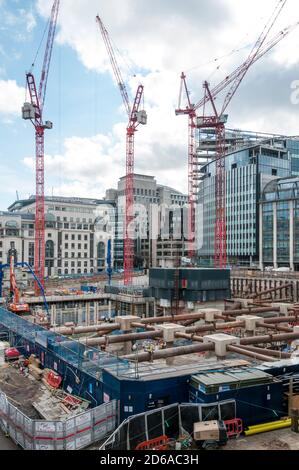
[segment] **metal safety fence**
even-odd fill
[[[226,400],[221,402],[206,404],[175,404],[130,417],[124,421],[102,445],[99,450],[133,450],[142,442],[157,438],[166,434],[168,438],[175,439],[181,434],[192,436],[193,432],[193,424],[197,422],[213,420],[228,420],[236,418],[236,404],[235,400]]]
[[[95,443],[104,439],[115,430],[118,422],[117,415],[117,400],[106,403],[75,416],[69,418],[64,421],[55,421],[35,420],[28,417],[17,408],[9,402],[5,394],[0,392],[0,427],[7,436],[11,437],[13,441],[24,449],[29,450],[79,450],[90,446]]]

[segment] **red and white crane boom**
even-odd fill
[[[44,180],[44,133],[45,129],[52,129],[53,125],[50,121],[43,122],[43,112],[50,66],[59,10],[60,0],[54,0],[51,12],[47,41],[38,92],[35,80],[34,74],[30,72],[26,74],[26,80],[31,102],[23,104],[22,113],[23,119],[29,120],[33,123],[35,130],[36,154],[36,202],[35,225],[35,245],[34,268],[35,274],[44,288],[45,260],[45,209]],[[38,292],[39,288],[38,283],[35,281],[35,291]]]
[[[189,227],[195,227],[195,217],[194,210],[190,209],[194,203],[195,182],[198,178],[197,173],[197,158],[195,150],[195,133],[192,128],[192,122],[196,121],[196,112],[199,108],[203,107],[203,115],[197,121],[194,127],[205,128],[215,128],[216,134],[216,160],[215,199],[216,203],[215,212],[215,267],[225,268],[227,264],[226,229],[225,178],[225,165],[223,157],[225,154],[225,125],[227,118],[224,113],[244,78],[251,66],[291,32],[299,23],[296,23],[283,30],[268,42],[265,41],[278,18],[287,1],[288,0],[279,0],[271,16],[245,62],[239,66],[236,70],[211,90],[208,83],[204,81],[204,87],[205,91],[204,96],[197,104],[191,104],[189,93],[186,83],[186,77],[184,72],[181,77],[181,85],[180,92],[179,107],[176,111],[176,115],[188,115],[189,119],[189,158],[189,169],[188,173],[189,177],[189,209],[191,216],[191,223],[189,220]],[[217,111],[215,101],[220,92],[226,89],[230,84],[231,86],[225,98],[220,112]],[[205,116],[205,105],[210,102],[213,109],[213,116]],[[187,107],[181,108],[181,100],[183,87],[187,96]]]
[[[125,210],[124,237],[124,281],[125,285],[131,285],[133,280],[134,256],[134,234],[131,225],[131,223],[134,218],[134,167],[135,157],[134,146],[135,132],[140,124],[145,125],[147,122],[147,116],[145,111],[140,109],[144,91],[144,87],[141,85],[138,86],[133,106],[131,107],[126,86],[116,59],[109,34],[98,14],[96,18],[99,25],[100,29],[110,60],[112,67],[128,116],[128,122],[126,134],[126,169]]]

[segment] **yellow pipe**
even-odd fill
[[[250,427],[244,434],[247,436],[249,436],[270,431],[291,427],[291,419],[286,420],[273,423],[264,424],[259,426]]]
[[[280,420],[271,422],[259,424],[257,425],[249,426],[248,429],[251,430],[259,429],[264,427],[268,427],[269,425],[273,425],[280,424],[288,420],[290,418],[285,418]]]

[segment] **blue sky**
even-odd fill
[[[187,121],[174,116],[174,111],[177,101],[181,71],[186,70],[193,99],[197,101],[202,95],[201,84],[208,77],[214,85],[244,60],[250,49],[243,47],[254,42],[277,0],[242,2],[235,0],[137,0],[61,0],[57,36],[54,47],[44,113],[44,118],[54,122],[54,130],[46,132],[46,194],[103,197],[106,189],[117,185],[118,178],[125,174],[125,135],[126,117],[121,106],[121,98],[112,76],[111,69],[95,17],[99,13],[116,44],[126,58],[121,65],[131,97],[140,81],[145,85],[145,105],[149,116],[148,125],[136,134],[136,171],[156,176],[159,183],[171,185],[182,191],[187,189]],[[5,210],[15,199],[17,190],[22,199],[35,192],[34,163],[34,130],[31,124],[21,120],[21,107],[24,100],[25,73],[30,67],[44,32],[52,0],[0,0],[0,209]],[[257,64],[246,78],[230,107],[230,127],[298,135],[298,108],[289,102],[291,81],[299,79],[299,28]],[[272,33],[299,19],[298,1],[289,0]],[[34,70],[38,81],[44,49],[44,43]],[[125,65],[130,60],[136,76]],[[225,59],[214,60],[225,55]]]
[[[68,46],[55,44],[48,84],[44,118],[53,121],[54,125],[53,131],[46,132],[46,153],[55,154],[61,153],[64,139],[74,135],[80,137],[96,135],[99,131],[107,133],[113,124],[120,102],[118,91],[110,77],[107,73],[101,75],[94,70],[88,70],[78,58],[75,50]],[[1,71],[0,80],[14,80],[19,87],[25,86],[25,72],[30,70],[33,60],[47,24],[46,19],[37,14],[35,2],[31,1],[4,0],[0,2],[0,18],[2,18],[0,30],[0,43]],[[2,114],[0,129],[0,139],[2,143],[0,150],[1,186],[0,209],[6,209],[15,197],[17,189],[21,198],[34,194],[34,173],[22,163],[23,157],[30,156],[34,153],[34,130],[32,124],[21,120],[21,108],[19,116]],[[45,40],[34,69],[37,82],[39,83]],[[65,178],[62,171],[59,180],[53,179],[52,185],[60,185]],[[50,180],[47,176],[47,187],[52,189]],[[25,12],[24,2],[30,5]]]

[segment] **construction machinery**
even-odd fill
[[[52,129],[53,125],[52,122],[43,120],[43,111],[45,100],[49,71],[57,22],[60,0],[55,0],[52,7],[51,16],[49,24],[48,36],[39,86],[38,91],[37,88],[35,78],[32,71],[26,74],[27,87],[30,97],[30,102],[25,102],[22,109],[22,116],[24,120],[30,120],[35,128],[36,156],[36,191],[35,232],[35,257],[34,269],[37,277],[44,288],[45,260],[45,228],[44,173],[44,133],[46,129]],[[38,292],[39,286],[35,281],[35,291]]]
[[[140,109],[142,100],[144,95],[144,88],[142,84],[138,86],[133,106],[131,107],[126,86],[121,74],[107,29],[99,16],[96,19],[99,25],[101,32],[109,57],[115,77],[117,83],[120,90],[123,101],[128,117],[128,123],[126,133],[126,176],[125,199],[125,212],[124,235],[124,285],[131,285],[133,278],[134,256],[134,242],[135,236],[133,224],[134,214],[134,163],[135,159],[134,144],[134,137],[139,125],[147,125],[147,115],[146,111]]]
[[[200,422],[194,423],[193,430],[193,434],[194,440],[199,447],[204,450],[213,450],[217,449],[221,446],[225,446],[228,441],[228,437],[226,427],[224,421],[204,421]]]
[[[17,314],[21,314],[30,313],[30,308],[28,304],[24,303],[20,303],[20,294],[19,290],[17,286],[15,273],[14,266],[14,255],[11,255],[10,260],[10,288],[9,297],[10,299],[8,303],[8,309],[12,312]]]
[[[185,73],[182,73],[178,107],[175,115],[187,115],[189,122],[188,161],[189,211],[188,225],[189,229],[189,255],[191,259],[194,255],[195,231],[195,208],[200,166],[196,152],[195,139],[195,129],[215,129],[216,141],[216,153],[215,158],[216,164],[215,187],[215,237],[214,260],[215,267],[226,268],[227,264],[226,201],[226,178],[224,157],[225,153],[225,126],[228,116],[225,112],[240,85],[251,66],[261,58],[298,26],[298,22],[282,30],[267,43],[266,40],[285,5],[287,0],[279,0],[271,16],[245,62],[211,90],[208,81],[204,81],[204,97],[196,104],[192,103],[187,85]],[[221,110],[217,110],[215,100],[224,89],[231,85],[223,103]],[[205,113],[208,102],[212,105],[213,114],[208,116]],[[182,107],[182,100],[183,90],[186,96],[187,101],[186,108]],[[197,117],[197,110],[203,108],[203,116]]]

